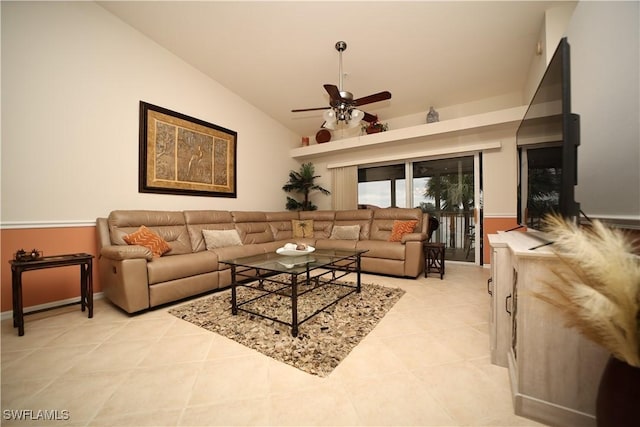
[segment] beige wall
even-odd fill
[[[127,25],[93,2],[2,2],[2,224],[86,222],[107,214],[114,209],[251,209],[278,210],[284,208],[285,196],[281,189],[290,169],[298,165],[289,155],[289,150],[299,144],[299,137],[264,114]],[[140,99],[238,132],[237,166],[237,199],[149,194],[138,193],[138,128]]]
[[[636,228],[640,227],[640,2],[580,2],[576,8],[567,31],[567,37],[571,47],[572,111],[580,115],[581,131],[581,144],[578,150],[578,185],[576,189],[576,200],[581,203],[581,208],[588,216],[606,219],[616,223],[633,222]]]

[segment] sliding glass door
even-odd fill
[[[362,208],[415,206],[435,216],[440,222],[439,229],[434,232],[432,241],[446,243],[446,259],[458,261],[475,262],[480,252],[476,245],[480,238],[479,222],[476,213],[476,207],[480,192],[479,180],[480,156],[476,154],[470,156],[442,159],[416,161],[369,167],[360,167],[358,173],[358,204]]]
[[[415,206],[420,206],[422,210],[435,216],[440,222],[439,228],[432,236],[433,241],[446,243],[446,258],[452,260],[474,262],[475,258],[475,193],[474,156],[422,161],[413,163],[413,181],[414,193],[422,197],[416,200]]]

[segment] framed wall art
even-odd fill
[[[236,183],[236,156],[237,132],[176,112],[140,101],[139,166],[139,192],[237,198]]]

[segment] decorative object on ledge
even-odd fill
[[[21,261],[19,262],[38,260],[42,258],[43,252],[33,248],[30,252],[27,252],[23,249],[19,249],[14,255],[14,261]]]
[[[307,136],[303,136],[301,139],[301,146],[309,146],[309,137]]]
[[[640,412],[640,305],[640,259],[634,253],[637,243],[621,230],[607,227],[597,220],[586,226],[577,225],[557,216],[546,216],[546,230],[554,243],[554,251],[572,274],[554,272],[558,280],[546,283],[551,293],[536,293],[535,296],[559,308],[563,313],[569,326],[574,327],[587,338],[609,351],[612,358],[603,373],[596,403],[597,426],[626,426],[636,425]]]
[[[295,171],[291,170],[289,174],[289,181],[281,188],[286,192],[292,192],[304,195],[304,198],[302,202],[287,196],[286,209],[292,211],[302,210],[304,211],[317,210],[317,206],[309,200],[309,196],[312,191],[318,191],[325,195],[329,195],[331,193],[319,185],[315,183],[315,179],[321,177],[315,175],[315,168],[312,162],[302,164],[299,171]]]
[[[237,132],[157,106],[140,101],[139,163],[139,192],[185,195],[229,197],[236,198],[236,154]]]
[[[427,123],[431,123],[438,122],[439,120],[439,113],[435,110],[433,106],[431,106],[428,111],[426,121]]]
[[[316,142],[320,144],[328,142],[331,140],[332,136],[331,132],[329,130],[322,128],[316,134]]]
[[[362,131],[367,134],[372,134],[374,133],[383,132],[388,130],[388,124],[379,122],[377,115],[372,117],[372,121],[367,124],[362,124],[361,127]]]

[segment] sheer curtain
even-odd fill
[[[349,166],[345,167],[337,167],[331,169],[332,183],[332,208],[335,210],[357,209],[358,205],[358,170],[357,166]]]

